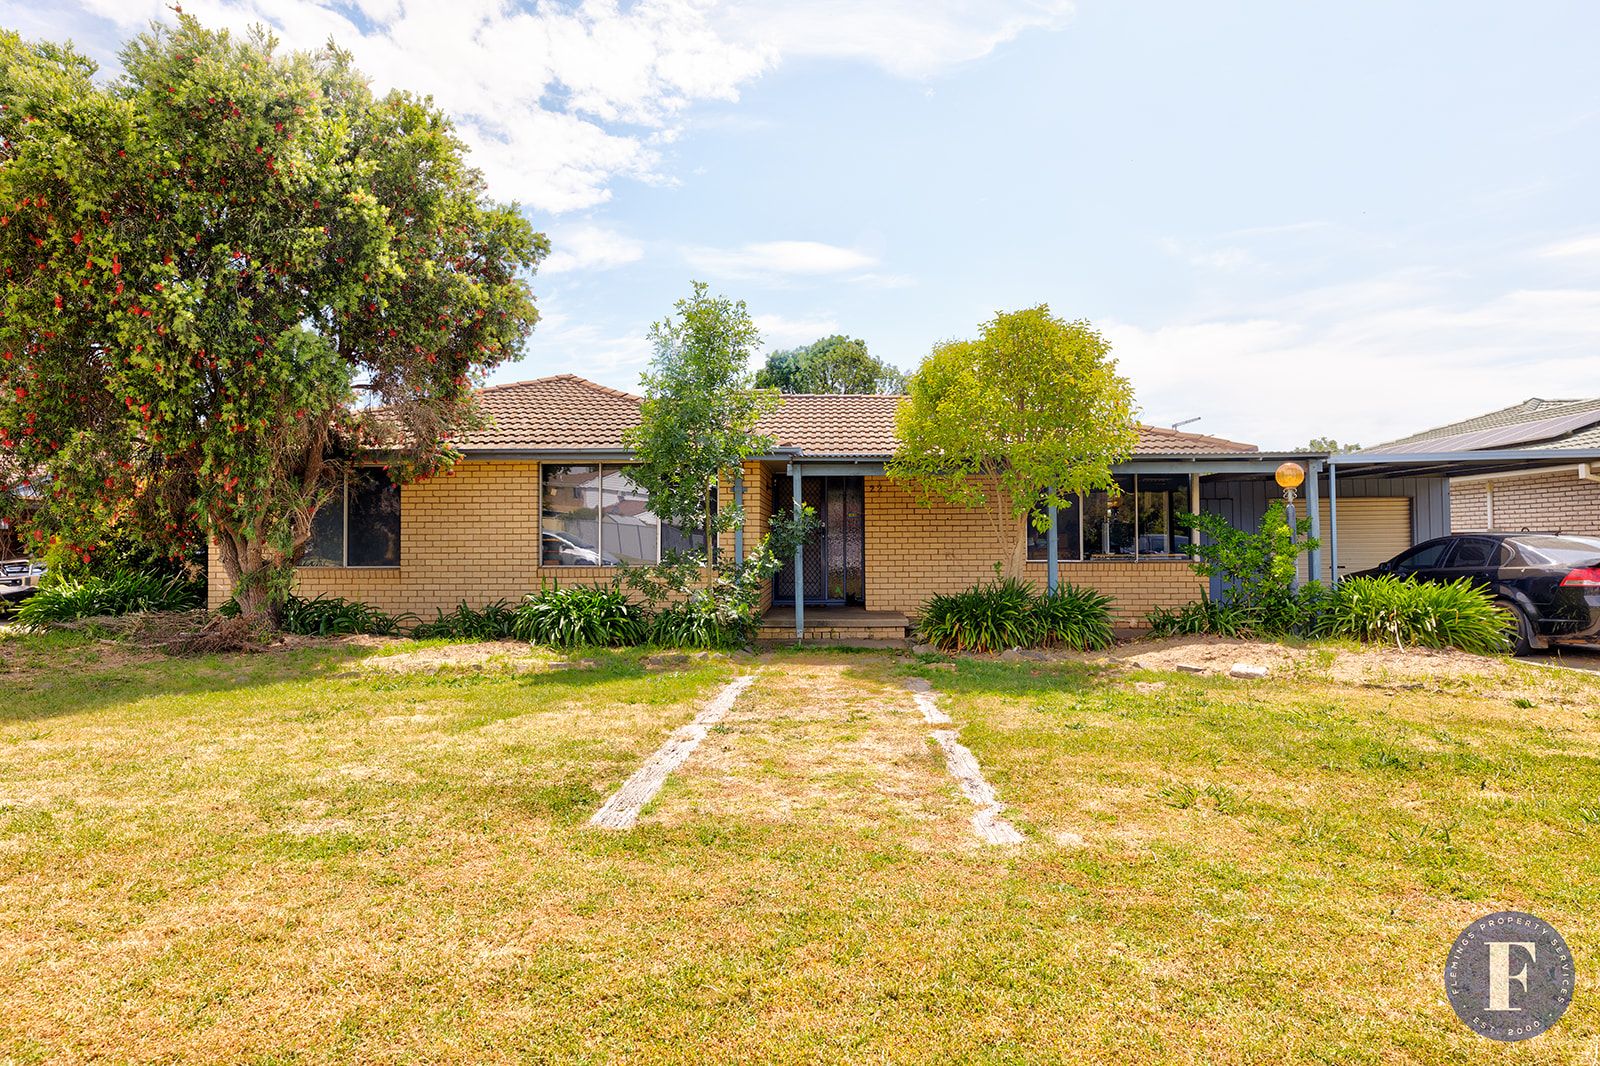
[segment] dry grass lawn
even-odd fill
[[[0,640],[0,1063],[122,1061],[283,1063],[589,1061],[1504,1062],[1600,1062],[1600,1012],[1591,991],[1600,951],[1600,677],[1496,663],[1419,680],[1384,668],[1351,674],[1352,653],[1312,647],[1265,683],[1087,663],[938,663],[890,653],[791,652],[661,666],[632,653],[583,653],[591,665],[554,671],[544,653],[323,644],[270,655],[168,661],[130,653],[78,634]],[[1454,1021],[1438,977],[1451,938],[1475,916],[1504,908],[1528,909],[1556,923],[1576,954],[1579,995],[1557,1029],[1514,1051],[1487,1043]],[[611,790],[737,671],[759,679],[627,833],[600,832],[585,823]],[[1028,840],[1014,849],[983,846],[902,681],[928,678]]]

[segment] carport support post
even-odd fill
[[[1330,585],[1335,585],[1339,582],[1337,532],[1337,465],[1331,462],[1328,467],[1330,518],[1329,543]]]
[[[1058,526],[1058,517],[1057,508],[1053,503],[1047,506],[1048,522],[1048,535],[1049,541],[1047,555],[1047,591],[1054,592],[1058,589],[1059,573],[1057,536]]]
[[[1314,542],[1320,543],[1321,531],[1318,491],[1318,482],[1322,467],[1321,462],[1313,461],[1309,465],[1309,470],[1306,482],[1306,504],[1311,525],[1310,535]],[[1320,579],[1321,546],[1312,549],[1309,553],[1309,580],[1315,581]]]
[[[796,546],[794,564],[794,613],[796,642],[803,641],[804,635],[804,584],[803,561],[804,544],[803,540]],[[803,478],[802,467],[797,463],[790,463],[793,496],[792,517],[798,519],[802,513],[802,482]]]

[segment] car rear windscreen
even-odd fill
[[[1522,555],[1530,563],[1558,566],[1579,566],[1592,565],[1600,561],[1600,539],[1577,537],[1530,536],[1517,538],[1514,542]]]

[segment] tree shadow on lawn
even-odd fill
[[[337,643],[253,653],[216,654],[194,657],[169,657],[99,640],[88,634],[58,632],[12,638],[0,646],[0,653],[32,657],[24,670],[0,673],[7,695],[0,707],[0,725],[89,713],[150,698],[210,696],[226,697],[286,684],[321,681],[379,693],[430,686],[459,686],[498,683],[528,688],[584,688],[669,672],[647,668],[641,661],[650,649],[562,649],[567,658],[590,660],[593,664],[523,673],[502,669],[445,669],[434,671],[356,671],[349,668],[375,654],[372,645]],[[692,661],[676,672],[696,673],[720,661]]]
[[[1108,671],[1104,667],[1068,660],[1004,662],[996,660],[958,657],[933,659],[925,656],[903,662],[897,672],[904,676],[921,678],[929,682],[935,691],[952,695],[1029,696],[1044,690],[1065,693],[1080,693],[1089,691],[1104,681]]]

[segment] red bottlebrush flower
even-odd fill
[[[120,275],[121,271],[120,263],[114,256],[111,269],[114,276]]]
[[[54,305],[57,310],[63,309],[63,299],[61,295],[57,294],[54,298]]]
[[[72,240],[75,245],[82,245],[83,237],[81,229],[73,233]]]
[[[25,399],[27,395],[27,390],[23,387],[19,386],[14,389],[15,396],[19,400]]]

